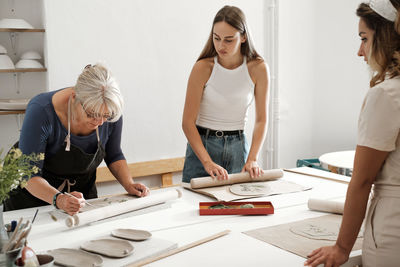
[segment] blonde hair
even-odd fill
[[[384,18],[374,11],[368,4],[363,3],[359,5],[356,13],[366,24],[368,28],[374,31],[373,40],[368,58],[368,63],[373,71],[376,71],[370,82],[370,86],[372,87],[385,80],[385,76],[388,75],[392,78],[400,75],[400,28],[399,11],[397,11],[397,17],[394,23]],[[400,0],[391,0],[391,2],[396,9],[399,10],[400,4]]]
[[[225,22],[231,26],[238,30],[241,35],[246,37],[245,42],[241,44],[241,54],[245,56],[248,62],[256,59],[261,57],[255,49],[246,20],[244,13],[238,8],[234,6],[229,6],[227,5],[220,9],[217,13],[213,21],[211,32],[205,46],[202,51],[197,61],[205,58],[214,57],[218,54],[217,53],[213,43],[213,29],[215,24],[219,22]]]
[[[109,70],[104,66],[100,64],[94,65],[87,65],[78,78],[74,89],[76,94],[76,100],[81,103],[84,109],[90,108],[90,110],[96,114],[101,114],[102,110],[102,107],[106,106],[112,118],[109,122],[116,122],[121,116],[124,103],[119,87],[116,81]]]

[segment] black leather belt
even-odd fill
[[[237,135],[241,135],[243,132],[243,130],[225,131],[208,129],[200,126],[196,126],[200,135],[206,135],[208,131],[208,135],[211,136],[215,136],[219,137]]]

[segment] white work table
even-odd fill
[[[250,199],[257,201],[271,201],[275,209],[275,214],[258,216],[239,216],[235,215],[225,216],[218,215],[210,216],[199,216],[199,201],[214,201],[216,200],[181,188],[183,194],[182,198],[171,202],[162,209],[139,215],[93,223],[93,224],[70,229],[60,222],[54,222],[50,217],[48,212],[54,208],[50,206],[40,207],[30,235],[28,239],[28,245],[36,251],[39,252],[57,248],[77,248],[86,241],[106,236],[114,229],[123,228],[143,229],[152,232],[153,237],[169,240],[177,243],[179,247],[228,229],[232,232],[222,237],[147,265],[151,266],[291,266],[303,266],[305,259],[294,254],[253,238],[241,232],[268,226],[272,226],[324,215],[326,214],[308,210],[307,203],[309,198],[344,200],[347,188],[347,184],[300,174],[286,172],[283,179],[307,186],[312,186],[313,189],[296,193]],[[23,217],[30,220],[33,216],[36,208],[15,211],[4,212],[4,222]],[[358,261],[360,251],[352,253]],[[172,187],[160,190],[174,190]],[[102,266],[116,266],[108,264]],[[343,176],[337,175],[338,179]],[[325,173],[321,171],[321,176]]]

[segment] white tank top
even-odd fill
[[[232,70],[222,67],[215,56],[213,69],[209,79],[206,84],[204,89],[196,124],[203,127],[215,130],[243,130],[247,119],[248,109],[254,98],[254,84],[249,74],[245,56],[242,65]]]

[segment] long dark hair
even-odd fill
[[[365,22],[368,28],[374,31],[374,36],[369,57],[368,58],[368,63],[376,73],[372,78],[369,85],[372,87],[384,80],[387,74],[392,78],[400,75],[400,23],[399,14],[400,0],[391,0],[391,2],[397,10],[397,17],[395,22],[390,21],[377,14],[369,5],[364,3],[360,4],[356,12],[357,16]]]
[[[217,53],[213,43],[213,28],[216,23],[221,22],[225,22],[239,31],[241,35],[246,35],[246,41],[241,44],[241,54],[245,56],[248,62],[261,57],[257,52],[254,47],[246,21],[244,13],[238,8],[234,6],[230,6],[226,5],[226,6],[219,10],[214,19],[209,37],[206,44],[197,60],[198,61],[205,58],[214,57],[218,54]]]

